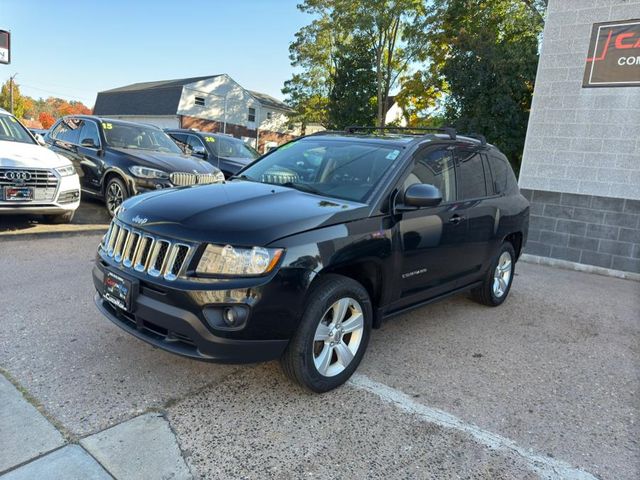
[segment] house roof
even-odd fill
[[[185,85],[208,79],[214,78],[220,75],[209,75],[207,76],[193,77],[178,79],[167,80],[147,82],[140,82],[104,91],[99,93],[108,93],[123,92],[158,89],[162,88],[181,87]]]
[[[184,85],[215,77],[219,75],[208,75],[210,76],[193,77],[178,79],[136,83],[104,91],[98,93],[94,109],[95,115],[176,115],[179,103]]]
[[[141,82],[99,92],[96,99],[94,114],[99,115],[176,115],[184,86],[193,83],[218,77],[219,75],[203,76],[169,80]],[[293,111],[285,103],[269,95],[254,91],[246,91],[263,105],[288,111]]]
[[[251,90],[246,90],[263,105],[281,109],[288,111],[294,111],[290,107],[283,102],[269,95]]]

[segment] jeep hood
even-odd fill
[[[298,233],[330,225],[352,221],[367,215],[369,207],[364,204],[310,194],[286,187],[239,180],[226,183],[157,191],[131,198],[125,202],[118,216],[120,220],[135,227],[136,223],[142,223],[141,229],[161,236],[188,241],[205,242],[246,246],[265,246],[279,239]]]
[[[0,141],[0,167],[19,168],[54,168],[71,165],[71,162],[66,158],[57,154],[51,150],[40,145],[9,141]]]

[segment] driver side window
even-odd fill
[[[444,148],[433,150],[424,150],[416,154],[415,159],[415,166],[404,182],[404,189],[416,183],[431,184],[438,188],[442,195],[443,202],[453,202],[456,198],[456,182],[454,164],[452,152]]]

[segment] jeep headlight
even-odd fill
[[[202,256],[196,269],[196,274],[244,276],[258,276],[266,274],[273,270],[283,253],[283,249],[277,249],[258,247],[248,248],[234,247],[230,245],[225,246],[208,244]]]
[[[61,176],[68,176],[76,174],[76,171],[73,165],[68,165],[63,167],[59,167],[55,169]]]
[[[130,172],[135,176],[140,178],[155,179],[169,179],[169,174],[161,170],[146,167],[142,166],[133,166],[129,168]]]

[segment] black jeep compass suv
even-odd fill
[[[255,362],[280,358],[287,375],[315,393],[338,387],[351,376],[364,355],[372,328],[379,327],[384,319],[459,291],[470,290],[481,303],[497,307],[507,298],[514,276],[514,267],[527,239],[529,209],[505,156],[483,139],[459,136],[451,128],[417,136],[401,131],[353,128],[346,132],[326,132],[297,139],[262,157],[224,184],[149,193],[124,201],[100,245],[93,275],[98,309],[113,322],[135,336],[168,351],[197,359],[224,362]]]
[[[114,214],[115,210],[126,198],[146,191],[179,186],[224,182],[224,176],[218,169],[201,159],[184,154],[168,135],[155,126],[88,115],[62,117],[49,131],[45,139],[51,149],[69,158],[73,163],[80,178],[82,191],[103,200],[110,215]]]

